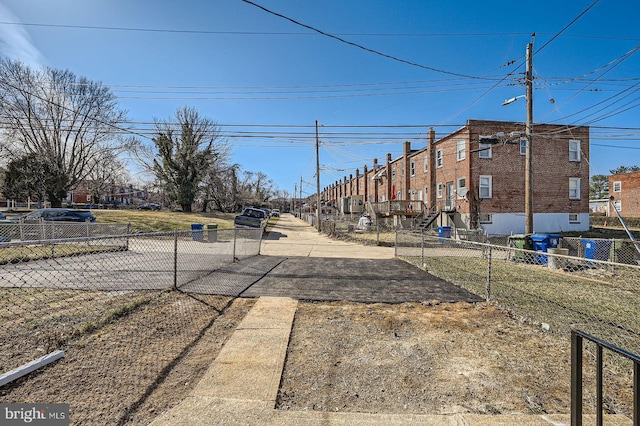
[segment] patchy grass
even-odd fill
[[[549,324],[557,330],[563,332],[575,327],[587,330],[595,330],[600,336],[633,351],[640,351],[640,287],[635,282],[631,283],[622,268],[617,275],[595,269],[573,272],[554,270],[538,265],[531,265],[510,261],[494,261],[491,265],[490,296],[491,300],[511,310],[521,317],[530,319],[535,322]],[[425,268],[429,273],[466,288],[479,295],[486,296],[488,266],[487,259],[455,256],[431,257],[427,256],[422,260],[418,257],[406,257],[407,261]]]
[[[92,210],[98,223],[131,223],[131,233],[160,232],[190,229],[191,224],[197,223],[208,224],[214,223],[218,225],[218,228],[233,228],[233,220],[236,214],[215,212],[211,213],[202,213],[196,212],[188,213],[168,211],[114,210]]]
[[[47,259],[58,257],[64,257],[95,253],[119,251],[126,249],[121,245],[99,245],[77,244],[60,244],[56,243],[55,245],[47,244],[38,245],[34,244],[7,247],[0,250],[0,265],[11,263],[18,263],[36,260]]]

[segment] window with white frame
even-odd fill
[[[620,213],[622,213],[622,207],[621,200],[615,200],[614,202],[613,200],[613,205],[616,210]]]
[[[580,145],[580,141],[576,140],[570,140],[569,143],[569,161],[574,162],[580,162],[581,160]]]
[[[442,198],[443,196],[443,190],[444,186],[443,183],[438,183],[437,186],[437,198]]]
[[[479,143],[479,158],[492,158],[492,144],[486,143]]]
[[[462,177],[464,178],[458,178],[457,181],[457,189],[456,187],[457,198],[461,199],[465,197],[467,192],[466,183],[466,178]]]
[[[456,155],[457,161],[465,160],[466,156],[466,141],[464,140],[458,140],[456,144]]]
[[[621,181],[614,181],[613,184],[613,192],[621,192]]]
[[[570,213],[569,216],[569,223],[572,224],[578,224],[580,223],[580,219],[578,214],[574,213]]]
[[[425,204],[428,204],[429,200],[429,196],[428,187],[425,187],[424,190],[424,197],[423,202],[424,200]]]
[[[492,198],[492,176],[485,175],[483,176],[479,176],[479,198]]]
[[[527,139],[525,138],[521,138],[520,141],[520,155],[526,155]]]
[[[443,151],[442,149],[438,149],[437,151],[436,149],[436,167],[438,167],[438,168],[443,166]]]
[[[490,213],[479,213],[479,218],[478,216],[479,223],[484,224],[488,224],[492,223],[492,214]]]
[[[428,156],[425,155],[423,159],[423,172],[426,173],[427,173],[428,169]]]
[[[580,199],[580,178],[569,178],[569,198],[572,199]]]
[[[396,175],[396,168],[394,165],[392,168],[392,174],[391,178],[394,179],[395,179]]]
[[[415,163],[416,162],[412,161],[410,163],[410,176],[415,176]]]

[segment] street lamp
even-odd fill
[[[519,95],[506,100],[502,103],[502,106],[505,106],[510,104],[521,98],[526,97],[526,95]]]

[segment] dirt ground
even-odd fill
[[[502,413],[568,413],[570,400],[570,348],[558,337],[526,325],[488,304],[442,304],[433,302],[393,305],[366,305],[350,303],[300,303],[296,317],[280,392],[279,409],[363,412],[450,414],[455,413],[497,414]]]
[[[393,305],[344,302],[320,303],[300,302],[294,323],[277,405],[277,409],[363,412],[448,414],[453,413],[569,413],[570,391],[570,351],[568,340],[523,323],[489,304],[443,304],[433,301]],[[66,402],[70,404],[72,424],[97,425],[147,424],[162,412],[169,409],[186,397],[215,358],[226,340],[255,301],[208,296],[197,300],[180,294],[170,293],[89,335],[69,344],[63,361],[0,389],[0,402]],[[624,411],[625,407],[615,407],[611,402],[611,412]],[[588,405],[590,396],[584,395]]]

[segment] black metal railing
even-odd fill
[[[571,426],[582,426],[582,394],[583,340],[586,339],[596,344],[596,424],[599,426],[603,425],[603,349],[608,349],[614,353],[633,361],[633,425],[640,425],[640,356],[631,353],[614,345],[579,330],[572,330],[571,339]]]

